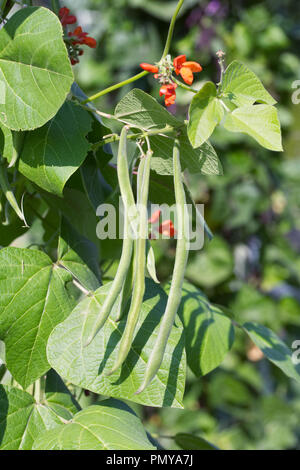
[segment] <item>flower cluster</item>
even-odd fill
[[[159,224],[158,230],[159,234],[160,234],[166,237],[173,238],[176,232],[172,220],[166,220]],[[161,210],[157,209],[159,210],[155,211],[149,219],[148,222],[151,226],[157,224],[160,220],[161,214]],[[154,233],[151,232],[149,236],[150,239],[156,238]]]
[[[73,66],[79,62],[79,57],[84,53],[83,49],[78,46],[82,45],[86,45],[92,48],[96,48],[97,44],[96,40],[93,38],[88,36],[88,33],[83,31],[81,27],[77,26],[73,31],[68,33],[68,39],[65,39],[66,43],[67,43],[70,59]],[[70,14],[70,10],[66,7],[62,7],[59,11],[59,17],[63,27],[73,24],[77,22],[76,16]]]
[[[175,103],[177,84],[172,77],[172,73],[174,72],[178,75],[180,75],[186,84],[191,85],[194,79],[194,73],[202,71],[202,67],[199,63],[192,61],[187,61],[185,55],[178,55],[172,62],[169,55],[156,65],[145,63],[141,63],[140,67],[144,70],[154,74],[154,78],[159,80],[162,85],[160,89],[160,96],[165,96],[165,105],[169,106]]]

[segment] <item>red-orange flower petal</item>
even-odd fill
[[[201,65],[198,63],[194,61],[187,61],[182,64],[182,67],[186,67],[190,69],[193,73],[200,72],[203,70]]]
[[[184,81],[189,85],[191,85],[192,84],[194,79],[193,74],[193,72],[189,69],[191,68],[186,67],[182,67],[179,72]]]
[[[173,63],[175,70],[176,74],[178,75],[183,63],[186,62],[186,55],[180,55],[175,58],[174,57]]]
[[[157,66],[151,64],[145,63],[141,63],[140,66],[142,69],[151,73],[156,73],[154,74],[158,73],[158,69],[159,70]]]

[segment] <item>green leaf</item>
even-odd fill
[[[36,441],[34,445],[34,450],[156,450],[149,440],[140,420],[127,405],[112,399],[105,400],[98,405],[94,405],[90,406],[76,414],[70,423],[61,426],[49,431],[43,433]]]
[[[100,285],[99,254],[96,246],[87,238],[79,234],[69,222],[63,217],[61,222],[61,226],[58,249],[58,263],[65,268],[87,289],[93,291],[97,289]]]
[[[224,123],[224,127],[231,132],[241,132],[247,134],[255,139],[259,144],[268,149],[275,151],[283,151],[282,146],[280,124],[278,117],[277,111],[273,106],[261,104],[260,105],[244,106],[236,109],[232,112],[227,114]]]
[[[267,91],[257,76],[241,62],[235,60],[229,65],[224,73],[220,91],[231,101],[237,106],[251,105],[257,102],[265,103],[271,105],[275,104],[276,102],[272,96]]]
[[[184,450],[219,450],[218,448],[203,438],[199,436],[196,436],[192,434],[184,433],[180,433],[176,434],[174,439],[176,444]]]
[[[161,21],[165,21],[169,22],[170,21],[178,3],[177,1],[170,1],[166,2],[154,0],[147,0],[147,3],[143,0],[129,0],[130,6],[137,8],[141,8]],[[196,4],[198,0],[185,0],[185,1],[181,8],[177,17],[178,18],[183,15],[185,11],[189,9]]]
[[[201,146],[205,142],[206,142],[222,119],[224,115],[224,109],[220,101],[217,97],[217,92],[215,84],[211,82],[207,82],[193,98],[189,109],[189,113],[188,136],[191,143],[194,148]]]
[[[300,382],[300,365],[295,365],[292,359],[293,351],[272,331],[266,327],[256,323],[247,322],[242,325],[244,329],[256,345],[264,354],[267,358],[269,360],[282,370],[286,375]]]
[[[62,38],[63,32],[59,19],[48,9],[39,7],[21,9],[12,16],[0,31],[0,121],[6,126],[14,130],[30,130],[42,126],[55,115],[65,100],[73,81],[73,74],[65,45]]]
[[[55,413],[44,405],[36,403],[31,395],[19,389],[0,385],[0,450],[31,450],[34,441],[43,431],[55,428],[61,424],[61,420],[57,417]]]
[[[177,127],[183,124],[172,115],[152,97],[148,94],[139,89],[134,89],[125,95],[115,108],[115,116],[120,119],[129,124],[135,125],[145,130],[164,128],[167,125]]]
[[[180,306],[179,315],[183,322],[185,331],[187,360],[189,366],[196,376],[203,376],[219,366],[232,346],[234,339],[234,329],[231,320],[217,307],[209,303],[207,297],[197,288],[191,284],[185,281],[183,285],[182,296],[182,300]]]
[[[80,406],[63,381],[55,371],[52,368],[47,374],[45,388],[45,392],[46,404],[57,414],[67,420],[69,420],[81,409]]]
[[[20,158],[19,171],[32,181],[45,190],[62,197],[63,188],[70,177],[81,165],[86,158],[89,147],[89,143],[85,137],[91,128],[92,119],[88,112],[73,103],[67,100],[52,120],[42,127],[31,132],[26,135]]]
[[[180,155],[182,170],[188,169],[190,173],[194,174],[217,175],[223,174],[221,163],[212,145],[208,142],[204,143],[201,147],[194,149],[191,145],[185,131],[180,135]],[[174,139],[170,137],[154,136],[150,138],[150,139],[153,156],[151,164],[151,168],[161,175],[173,175],[173,164],[172,155]]]
[[[8,369],[19,383],[26,388],[50,368],[46,355],[46,345],[49,334],[57,324],[64,320],[73,308],[73,303],[68,296],[65,287],[65,282],[71,279],[70,275],[64,270],[57,267],[46,254],[36,250],[9,247],[0,250],[0,289],[1,293],[0,312],[0,337],[4,340],[6,347],[6,361]]]
[[[138,395],[134,395],[141,384],[147,362],[157,336],[159,324],[166,305],[167,297],[164,291],[150,279],[146,279],[146,291],[134,340],[129,354],[122,368],[110,376],[105,375],[111,369],[116,358],[119,342],[125,326],[126,318],[117,323],[115,322],[118,302],[116,302],[110,316],[105,325],[88,347],[83,347],[88,337],[89,333],[110,286],[107,284],[98,289],[94,295],[86,298],[77,305],[70,316],[62,323],[55,328],[49,339],[47,349],[48,360],[53,368],[66,380],[74,384],[100,394],[129,400],[149,406],[169,406],[181,408],[185,381],[185,360],[183,331],[180,319],[176,320],[176,326],[173,327],[160,371],[145,391]]]

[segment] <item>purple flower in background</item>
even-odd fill
[[[192,10],[190,14],[187,18],[186,23],[187,27],[190,28],[197,24],[201,24],[201,21],[205,16],[210,17],[214,16],[218,18],[221,18],[225,16],[227,11],[227,6],[223,4],[218,0],[212,0],[204,7],[198,7]]]
[[[293,249],[299,253],[300,253],[300,230],[294,228],[289,231],[286,236],[290,243]]]

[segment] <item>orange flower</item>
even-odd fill
[[[176,95],[176,91],[177,85],[174,83],[170,83],[168,84],[164,84],[160,89],[160,93],[159,91],[160,96],[165,95],[165,105],[168,106],[169,106],[175,103]]]
[[[202,71],[202,68],[200,64],[196,62],[192,61],[186,61],[186,57],[185,55],[181,55],[175,58],[174,59],[173,63],[175,70],[176,75],[180,74],[184,81],[190,86],[193,82],[194,78],[193,73],[200,72]]]
[[[157,66],[151,64],[145,63],[141,63],[140,66],[142,69],[151,73],[157,74],[159,69],[158,68]]]
[[[172,221],[171,220],[167,220],[163,222],[162,223],[159,227],[159,233],[160,233],[165,236],[172,237],[170,238],[174,237],[175,233],[176,232]]]

